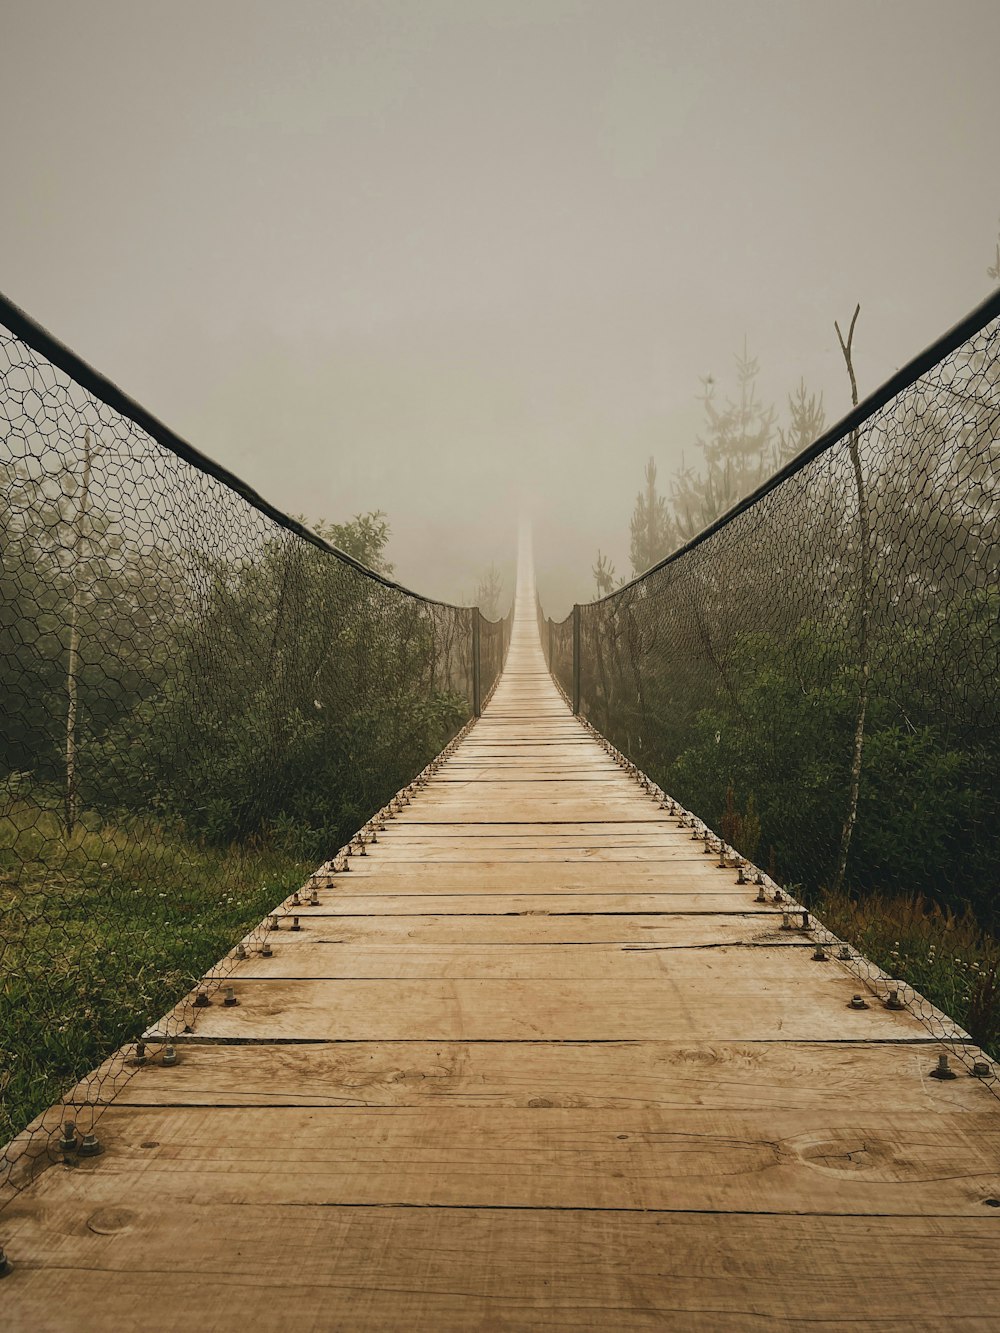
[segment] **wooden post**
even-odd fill
[[[473,611],[472,655],[473,713],[476,718],[481,716],[482,703],[481,698],[481,613],[477,606]]]
[[[573,611],[573,695],[572,702],[574,715],[580,714],[581,692],[581,612],[579,604],[574,604]]]

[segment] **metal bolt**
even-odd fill
[[[903,1010],[905,1007],[899,996],[899,990],[898,986],[888,986],[887,995],[885,1002],[885,1008],[892,1010]]]
[[[761,884],[758,889],[755,901],[759,903],[767,903],[767,898],[764,886]]]
[[[780,928],[785,931],[790,931],[794,928],[791,921],[790,913],[787,911],[782,911],[782,924]]]
[[[174,1066],[177,1062],[177,1053],[174,1044],[167,1044],[164,1049],[162,1063],[165,1066]]]
[[[291,931],[297,931],[301,930],[300,921],[298,916],[293,916],[292,918]]]
[[[975,1060],[972,1066],[971,1073],[973,1076],[982,1078],[989,1077],[991,1073],[991,1066],[986,1060]]]
[[[318,906],[320,903],[317,887],[314,886],[311,891],[310,898],[310,906]]]
[[[855,994],[849,1003],[849,1007],[855,1010],[865,1010],[869,1008],[869,1006],[861,994]]]
[[[838,953],[838,958],[842,961],[849,961],[852,957],[850,949],[846,944],[840,946]]]
[[[266,958],[273,957],[273,950],[269,940],[265,939],[261,948],[261,956]]]
[[[59,1147],[62,1152],[75,1152],[78,1146],[75,1122],[73,1119],[66,1119],[63,1123],[61,1136],[59,1140]]]
[[[719,850],[719,855],[718,868],[723,869],[727,869],[727,856],[725,846],[725,844],[720,841]]]
[[[301,905],[301,901],[300,896],[298,891],[295,891],[292,896],[291,904],[297,906]]]
[[[949,1068],[949,1056],[945,1053],[940,1053],[937,1058],[937,1066],[930,1072],[930,1076],[940,1080],[949,1080],[957,1077],[954,1071]]]
[[[783,895],[779,887],[774,890],[773,901],[776,903],[781,903],[784,899]]]
[[[810,919],[808,910],[803,909],[802,914],[802,929],[807,932],[810,928]]]
[[[279,930],[279,919],[277,914],[271,914],[268,919],[268,924],[267,928],[270,930]]]
[[[102,1152],[102,1147],[96,1135],[92,1132],[84,1135],[83,1140],[78,1150],[80,1156],[96,1156]]]
[[[761,871],[758,870],[754,877],[754,883],[763,886],[764,884],[764,877]]]
[[[134,1063],[138,1066],[146,1064],[146,1046],[144,1041],[137,1041],[135,1045],[135,1050]]]
[[[206,1007],[210,1005],[210,1000],[206,989],[200,987],[194,1000],[194,1007]]]
[[[247,959],[247,951],[244,943],[241,941],[236,948],[236,958],[241,961]]]
[[[738,866],[737,885],[745,885],[747,881],[743,865]]]
[[[363,858],[367,855],[366,848],[366,841],[362,836],[359,840],[360,850],[360,854]]]
[[[239,1002],[235,994],[235,988],[231,983],[225,986],[225,992],[224,1005],[228,1007],[237,1006]]]
[[[828,961],[828,956],[821,942],[816,944],[812,958],[813,961]]]

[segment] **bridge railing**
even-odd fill
[[[877,903],[936,903],[944,937],[955,940],[947,983],[955,989],[949,1008],[980,1038],[1000,1035],[1000,965],[987,936],[1000,925],[1000,574],[1000,293],[987,302],[752,495],[667,559],[602,600],[579,606],[561,623],[541,618],[542,641],[553,675],[581,715],[741,857],[807,903],[832,905],[866,929]],[[942,995],[939,951],[902,922],[882,964],[886,970]],[[980,930],[975,963],[958,945]],[[939,1022],[928,1003],[919,1001],[929,1022]]]
[[[0,1159],[0,1169],[81,1144],[92,1111],[45,1112],[77,1078],[102,1065],[76,1099],[96,1106],[115,1096],[138,1066],[120,1048],[188,992],[192,983],[418,772],[469,720],[500,674],[510,620],[490,624],[475,610],[423,598],[335,549],[192,448],[7,302],[0,299],[0,526],[3,540],[0,603],[0,1144],[42,1115]]]

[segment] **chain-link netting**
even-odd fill
[[[1000,920],[1000,577],[997,558],[1000,515],[1000,303],[997,296],[742,505],[662,564],[602,600],[579,608],[561,624],[540,619],[542,640],[553,676],[589,723],[665,791],[664,810],[707,840],[732,869],[762,894],[786,906],[793,929],[807,903],[832,923],[815,935],[851,963],[884,1001],[906,1003],[939,1035],[953,1029],[925,991],[996,1055],[1000,1055],[1000,957],[994,940]],[[855,950],[872,941],[879,909],[898,913],[880,969]],[[920,925],[935,919],[943,947]]]
[[[0,1160],[9,1192],[40,1154],[86,1151],[93,1115],[146,1059],[164,1059],[165,1043],[120,1049],[184,996],[221,954],[233,961],[264,938],[260,921],[322,862],[334,864],[352,835],[461,731],[473,713],[475,684],[488,697],[502,666],[510,622],[482,623],[479,669],[474,661],[474,611],[421,599],[332,550],[190,449],[5,302],[0,305],[0,528],[2,532],[0,796],[0,1144],[17,1135]],[[166,1036],[195,1021],[192,998]],[[100,1065],[59,1109],[67,1086]]]
[[[504,666],[512,629],[514,609],[513,600],[506,616],[495,622],[480,618],[479,655],[483,694],[482,705],[486,703],[494,690]]]

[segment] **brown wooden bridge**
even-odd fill
[[[9,1330],[728,1329],[1000,1329],[1000,1103],[975,1077],[931,1078],[942,1047],[907,1011],[850,1007],[860,982],[835,959],[817,966],[807,932],[781,930],[782,912],[706,854],[574,719],[546,672],[536,634],[533,582],[524,570],[506,671],[482,719],[383,836],[322,892],[320,906],[297,908],[302,929],[272,932],[273,956],[253,954],[232,973],[238,1005],[203,1008],[173,1067],[151,1061],[99,1118],[102,1156],[45,1170],[5,1213],[5,1236],[16,1268],[0,1286],[0,1326]]]

